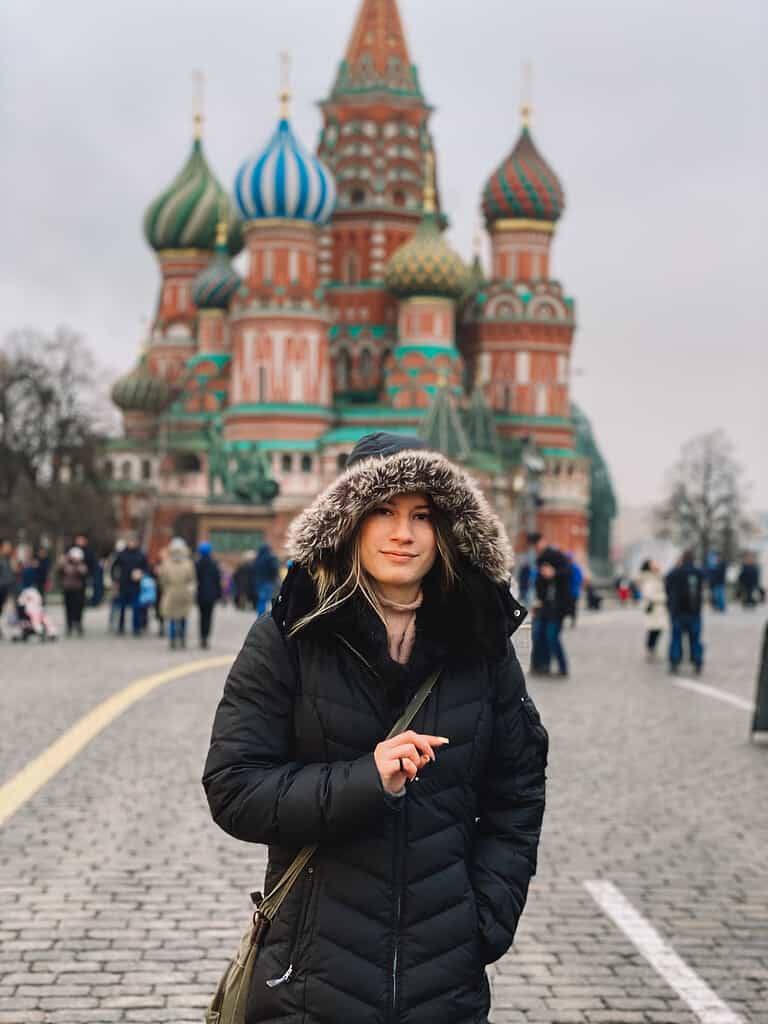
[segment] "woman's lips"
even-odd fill
[[[382,551],[381,554],[398,562],[404,562],[412,558],[416,557],[414,554]]]

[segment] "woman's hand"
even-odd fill
[[[434,749],[450,742],[447,738],[420,734],[410,730],[379,743],[374,751],[374,759],[385,791],[391,794],[398,793],[408,781],[414,779],[422,768],[437,757]]]

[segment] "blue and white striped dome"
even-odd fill
[[[264,151],[244,163],[236,174],[234,193],[236,204],[244,219],[271,218],[286,218],[307,220],[320,224],[327,223],[334,208],[336,197],[335,183],[332,174],[322,162],[303,147],[293,133],[287,118],[279,121],[277,129]]]

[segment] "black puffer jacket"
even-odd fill
[[[216,718],[203,782],[216,823],[237,838],[270,845],[266,890],[276,882],[301,845],[319,843],[318,851],[275,919],[256,966],[247,1009],[247,1024],[479,1024],[487,1021],[489,994],[484,968],[510,947],[534,871],[543,811],[547,737],[507,637],[524,615],[499,579],[502,552],[487,560],[481,555],[496,527],[482,498],[470,489],[466,542],[460,539],[462,587],[447,596],[430,576],[424,582],[425,601],[417,616],[416,645],[407,667],[389,660],[384,629],[378,619],[353,601],[286,641],[286,630],[314,601],[313,584],[301,565],[287,576],[273,615],[255,623],[230,673]],[[413,724],[415,730],[451,738],[401,799],[384,793],[372,754],[416,688],[437,664],[444,666],[440,681]],[[357,466],[350,474],[366,496],[362,512],[385,497],[408,489],[401,477],[356,481]],[[306,565],[325,548],[307,549],[295,531],[294,548]],[[330,498],[326,493],[307,514],[314,530]],[[358,508],[348,490],[343,493],[354,522]],[[441,457],[405,452],[404,459],[435,460]]]

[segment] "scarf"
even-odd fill
[[[416,634],[416,611],[422,605],[423,595],[421,591],[412,603],[406,604],[400,604],[385,598],[377,592],[377,596],[383,611],[386,623],[389,654],[392,660],[404,665],[408,662],[414,645]]]

